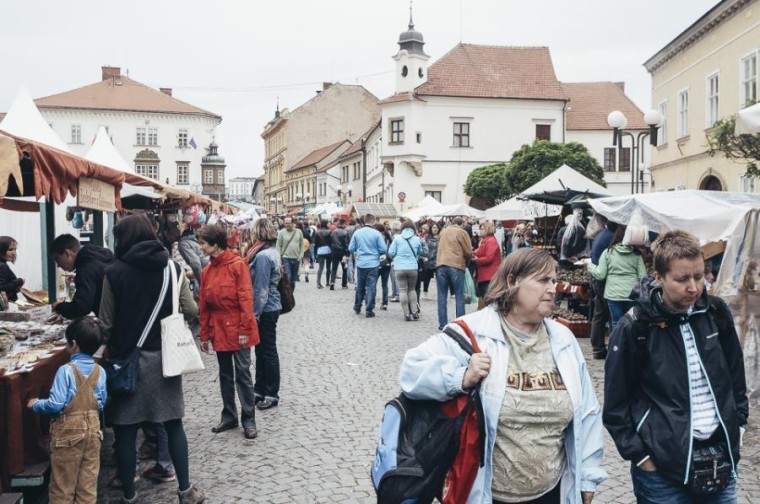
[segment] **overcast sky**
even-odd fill
[[[363,85],[380,99],[393,93],[396,43],[409,20],[409,0],[280,0],[264,1],[137,0],[113,2],[100,0],[3,0],[0,54],[4,69],[0,81],[0,111],[7,111],[19,87],[26,86],[34,98],[55,94],[99,81],[102,65],[120,66],[132,78],[153,87],[172,87],[176,97],[224,117],[216,135],[220,154],[227,159],[228,177],[261,175],[263,160],[262,128],[273,116],[278,96],[282,107],[294,109],[312,96],[324,80]],[[650,78],[641,64],[717,3],[713,0],[641,0],[634,2],[603,0],[414,0],[414,22],[426,41],[425,50],[434,62],[459,42],[495,45],[549,46],[557,76],[562,81],[625,81],[627,93],[643,111],[650,108]]]

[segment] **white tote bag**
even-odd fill
[[[171,377],[203,370],[205,367],[191,331],[179,310],[179,296],[181,281],[178,281],[176,269],[171,259],[167,265],[171,273],[172,297],[172,314],[161,320],[162,348],[162,368],[164,377]]]

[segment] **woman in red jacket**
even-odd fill
[[[259,335],[253,312],[253,297],[250,271],[241,257],[227,250],[227,232],[221,225],[208,225],[198,232],[201,249],[211,260],[202,273],[200,301],[200,328],[201,350],[208,352],[210,342],[217,355],[223,408],[220,423],[212,428],[212,432],[217,433],[236,428],[238,421],[234,394],[236,386],[241,406],[241,421],[246,439],[254,439],[257,435],[255,416],[253,383],[250,370],[251,362],[251,346],[259,344]]]
[[[495,227],[492,221],[488,221],[480,226],[480,231],[482,238],[478,248],[473,251],[473,260],[477,266],[477,288],[479,297],[484,297],[492,278],[501,264],[501,252],[499,243],[495,236]]]

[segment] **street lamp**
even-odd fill
[[[662,114],[655,110],[650,110],[644,114],[644,120],[649,127],[649,131],[645,131],[639,132],[635,137],[632,133],[624,131],[628,124],[627,118],[621,111],[615,110],[610,113],[607,118],[607,123],[613,130],[613,146],[623,148],[623,136],[630,136],[632,144],[632,153],[634,162],[631,168],[631,194],[642,192],[644,188],[643,177],[643,173],[639,167],[644,157],[644,146],[642,142],[649,135],[649,142],[651,146],[657,146],[657,131],[663,120]]]

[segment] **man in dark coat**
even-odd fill
[[[55,304],[54,311],[68,319],[74,319],[93,312],[97,314],[100,306],[103,281],[105,270],[114,260],[113,254],[109,249],[89,244],[81,245],[78,239],[69,234],[64,234],[57,237],[53,242],[50,248],[50,253],[57,265],[67,272],[76,271],[75,284],[76,291],[71,301]]]

